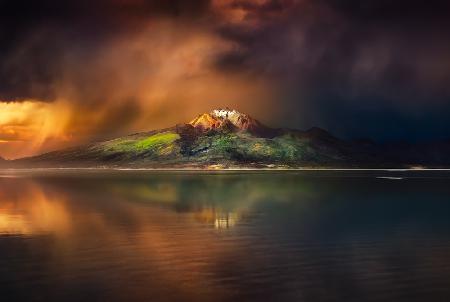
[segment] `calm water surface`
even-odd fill
[[[0,301],[450,301],[450,172],[342,172],[230,173],[206,174],[193,173],[105,172],[94,171],[88,172],[0,172]]]

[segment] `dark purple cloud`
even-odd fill
[[[280,102],[285,108],[286,120],[294,121],[291,126],[307,126],[318,123],[345,136],[356,136],[365,132],[381,138],[407,137],[414,138],[420,131],[420,137],[444,136],[450,129],[446,116],[450,111],[450,3],[446,1],[351,1],[324,0],[320,1],[271,1],[271,5],[258,6],[252,1],[236,1],[228,7],[238,7],[249,11],[249,17],[253,22],[244,21],[233,24],[226,24],[219,28],[219,34],[241,46],[219,58],[217,67],[231,73],[251,72],[270,76],[281,87]],[[393,117],[397,122],[382,122]],[[423,133],[424,127],[428,134]]]

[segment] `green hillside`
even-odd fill
[[[404,144],[380,145],[366,139],[347,141],[336,138],[321,128],[312,128],[307,131],[269,128],[248,115],[231,109],[216,109],[208,113],[200,114],[189,123],[181,124],[171,128],[139,133],[68,149],[51,152],[33,157],[10,161],[0,161],[0,167],[102,167],[147,168],[277,168],[322,167],[348,168],[355,167],[373,168],[410,167],[450,167],[450,143],[446,142],[417,145]]]
[[[298,131],[279,131],[278,135],[267,137],[258,136],[246,131],[226,128],[203,130],[186,124],[179,126],[162,130],[136,134],[65,150],[52,152],[23,160],[20,162],[45,165],[68,166],[88,166],[163,167],[178,167],[182,166],[199,167],[206,167],[214,165],[220,165],[224,167],[245,166],[271,167],[275,166],[294,167],[306,164],[310,165],[334,163],[344,160],[345,156],[342,148],[322,142],[320,138],[312,137],[307,133],[302,133]]]

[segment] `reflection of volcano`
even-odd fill
[[[215,220],[215,225],[214,223],[215,228],[220,229],[226,229],[235,226],[238,217],[236,213],[226,213],[224,214],[218,215]]]
[[[195,217],[198,221],[212,225],[217,229],[227,229],[235,226],[240,216],[236,212],[232,212],[224,211],[218,209],[212,208],[205,208],[195,214]]]

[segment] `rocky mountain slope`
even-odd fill
[[[246,114],[234,110],[228,109],[216,109],[208,113],[201,114],[190,122],[189,124],[196,128],[206,131],[211,130],[225,130],[223,129],[238,131],[245,131],[253,135],[260,136],[273,136],[277,133],[276,129],[272,129],[263,125],[257,120]]]
[[[270,128],[248,115],[231,109],[218,109],[200,115],[188,123],[164,129],[140,133],[69,149],[47,153],[42,155],[13,161],[15,166],[27,167],[31,166],[86,167],[120,167],[143,168],[149,167],[160,168],[227,168],[252,167],[257,168],[300,167],[408,167],[417,165],[449,166],[450,158],[443,152],[449,149],[450,144],[445,148],[441,146],[442,152],[427,153],[425,149],[418,146],[398,147],[376,145],[369,140],[353,141],[345,141],[335,137],[323,129],[315,128],[306,131]]]

